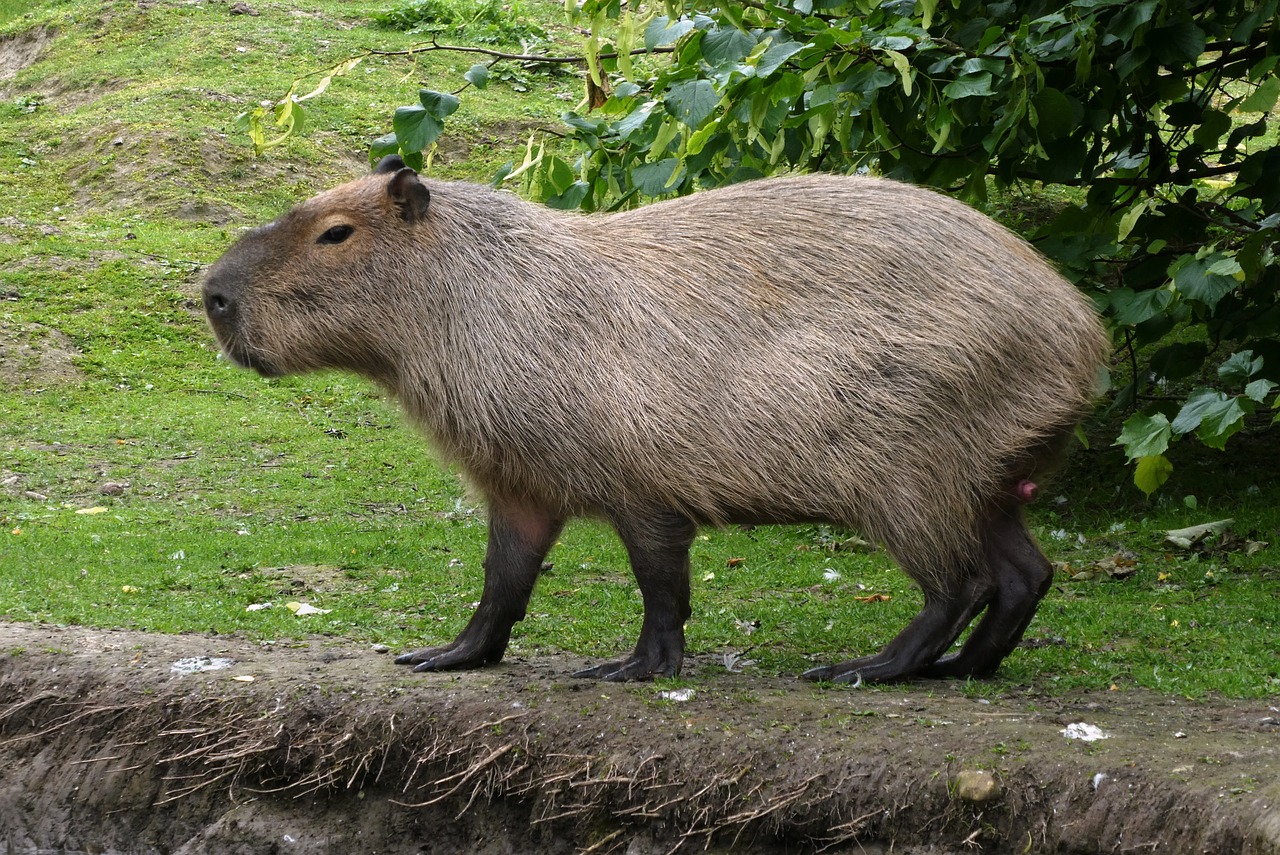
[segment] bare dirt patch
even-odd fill
[[[13,79],[19,72],[35,63],[53,39],[53,32],[45,28],[36,28],[9,38],[0,38],[0,83]]]
[[[710,661],[687,662],[691,698],[665,699],[655,685],[605,685],[567,677],[580,663],[567,657],[515,659],[497,668],[461,674],[416,675],[394,665],[386,655],[324,643],[264,645],[240,639],[0,624],[0,827],[6,828],[8,851],[396,853],[443,852],[903,852],[1280,852],[1280,713],[1266,702],[1195,702],[1127,692],[1069,698],[1007,697],[983,702],[944,682],[891,691],[823,689],[793,680],[729,673]],[[1110,738],[1091,743],[1067,739],[1061,731],[1076,721],[1100,727]],[[180,659],[230,659],[229,668],[185,674],[171,670]]]
[[[83,375],[73,362],[80,352],[66,335],[54,329],[36,324],[21,325],[0,320],[0,387],[36,386],[75,381]],[[0,286],[0,299],[6,298],[2,286]]]

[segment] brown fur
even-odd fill
[[[555,518],[671,510],[700,523],[824,520],[857,529],[880,542],[926,590],[942,590],[972,562],[979,531],[994,507],[1007,507],[1019,482],[1037,475],[1093,401],[1096,374],[1108,345],[1091,304],[1023,240],[963,204],[921,188],[876,178],[817,175],[754,181],[616,214],[587,216],[554,212],[482,186],[429,181],[430,203],[421,221],[410,221],[388,192],[388,175],[373,175],[326,192],[245,237],[210,271],[210,282],[232,283],[237,301],[235,324],[214,324],[231,359],[271,374],[334,367],[360,372],[388,388],[436,445],[493,502],[542,508]],[[316,236],[341,223],[356,230],[340,245],[318,245]]]

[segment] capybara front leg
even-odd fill
[[[470,621],[453,642],[447,645],[408,652],[396,658],[396,663],[414,666],[414,671],[433,671],[470,668],[496,663],[504,656],[513,624],[524,618],[526,607],[544,559],[557,537],[563,522],[543,509],[493,502],[489,508],[489,539],[484,563],[485,581],[481,600]]]
[[[994,672],[1003,660],[1018,644],[1052,582],[1053,567],[1035,543],[1018,510],[996,512],[983,535],[984,556],[987,573],[995,589],[995,595],[982,618],[957,653],[944,657],[924,669],[922,677],[954,677],[985,676]]]
[[[676,676],[680,671],[684,650],[684,624],[690,615],[690,579],[689,550],[696,532],[696,525],[684,517],[674,513],[649,518],[615,520],[615,525],[625,545],[643,598],[644,616],[639,640],[631,657],[578,671],[574,676],[615,681],[645,680],[660,676]]]

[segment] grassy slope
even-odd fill
[[[39,62],[0,86],[0,341],[22,380],[0,388],[0,612],[15,619],[284,636],[316,631],[398,646],[452,637],[479,595],[484,525],[453,476],[440,470],[391,405],[358,379],[328,374],[268,382],[218,362],[194,300],[200,272],[245,225],[269,219],[293,201],[364,169],[366,142],[386,131],[393,108],[413,101],[419,84],[452,89],[473,59],[433,54],[413,69],[398,60],[369,60],[313,104],[313,131],[256,161],[231,127],[235,114],[288,88],[293,79],[370,46],[403,47],[411,38],[362,24],[362,14],[384,2],[255,3],[260,17],[230,16],[224,3],[66,1],[0,5],[0,26],[9,33],[54,32]],[[1028,635],[1045,643],[1012,656],[997,681],[973,687],[979,693],[1028,684],[1040,690],[1141,685],[1184,694],[1264,695],[1280,692],[1276,645],[1280,588],[1274,547],[1249,556],[1236,547],[1193,554],[1161,546],[1162,530],[1231,515],[1256,541],[1278,539],[1275,439],[1239,437],[1231,457],[1184,458],[1163,498],[1149,505],[1135,495],[1108,444],[1114,429],[1095,428],[1097,450],[1078,455],[1071,472],[1032,513],[1051,556],[1079,568],[1124,553],[1137,572],[1123,581],[1073,582],[1063,573]],[[691,652],[742,653],[769,671],[792,671],[881,645],[914,614],[919,598],[882,554],[831,549],[842,537],[811,528],[708,532],[695,546],[695,616],[688,627]],[[580,522],[567,530],[513,644],[515,651],[559,647],[586,658],[617,654],[632,645],[639,626],[639,599],[617,542],[597,524]],[[435,172],[482,179],[517,153],[529,128],[553,119],[579,93],[576,81],[541,77],[529,95],[496,86],[465,98]],[[62,380],[34,367],[35,355],[71,344],[76,375]],[[333,611],[300,620],[279,605],[302,599]],[[128,481],[119,496],[100,493],[103,484]],[[244,606],[264,601],[277,607],[248,613]],[[889,601],[855,600],[881,592]]]

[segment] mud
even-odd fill
[[[514,659],[494,669],[463,674],[415,675],[395,666],[388,655],[318,640],[295,644],[261,644],[235,638],[0,624],[0,851],[126,853],[666,853],[670,852],[859,853],[1061,852],[1280,853],[1280,714],[1272,701],[1190,701],[1147,694],[979,699],[948,682],[878,690],[816,687],[796,680],[730,673],[711,661],[688,662],[684,701],[661,695],[672,686],[618,686],[573,680],[574,658]],[[230,668],[186,673],[172,669],[181,659],[232,659]],[[1082,721],[1109,735],[1094,743],[1066,738],[1062,730]]]

